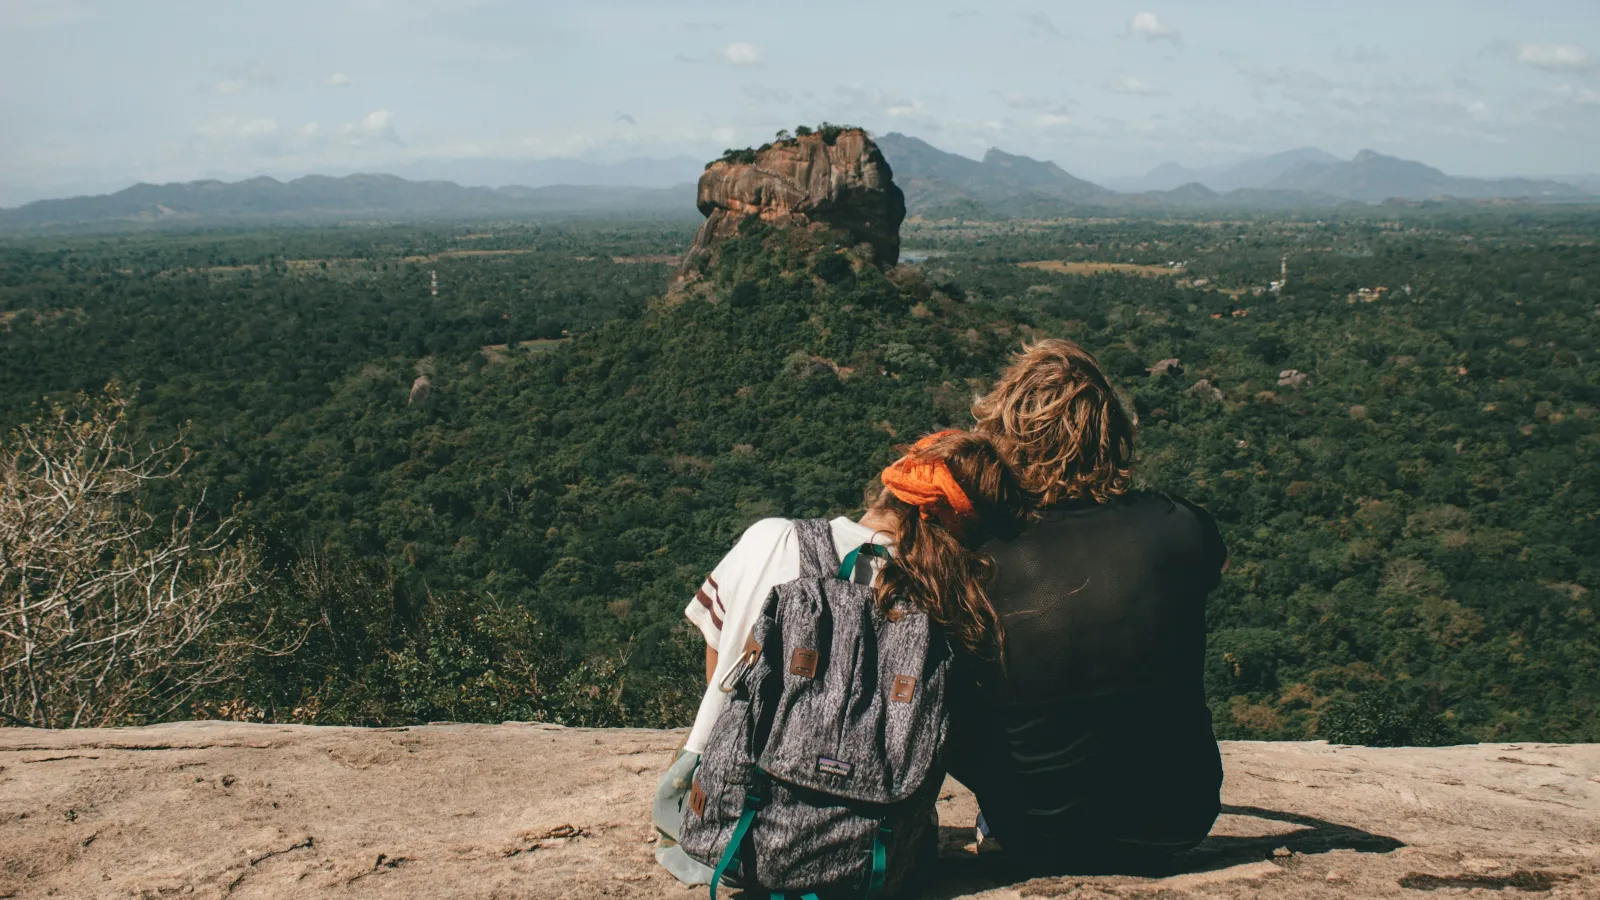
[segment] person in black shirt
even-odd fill
[[[1021,865],[1036,873],[1145,867],[1193,846],[1206,836],[1220,810],[1221,763],[1202,686],[1205,599],[1227,565],[1227,551],[1213,518],[1199,507],[1169,495],[1131,490],[1134,424],[1093,357],[1071,341],[1049,340],[1025,348],[991,392],[975,404],[976,429],[1009,441],[1012,466],[1040,506],[1037,520],[1018,537],[992,540],[982,548],[998,566],[987,592],[1001,628],[994,652],[962,655],[951,695],[952,721],[947,757],[951,773],[975,793],[982,811],[978,828]]]

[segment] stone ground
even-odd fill
[[[646,816],[656,777],[681,739],[681,732],[569,729],[539,724],[446,725],[382,730],[196,722],[132,729],[61,731],[0,728],[0,898],[305,898],[496,898],[506,900],[704,897],[704,889],[685,889],[655,867]],[[1430,749],[1334,748],[1323,743],[1224,743],[1226,811],[1209,839],[1166,877],[1077,876],[1011,883],[970,850],[973,798],[952,781],[942,802],[943,857],[928,899],[1057,897],[1083,900],[1278,897],[1297,898],[1480,896],[1600,898],[1600,745],[1484,745]]]

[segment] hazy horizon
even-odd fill
[[[759,9],[746,4],[597,2],[578,9],[490,0],[363,0],[250,8],[164,0],[133,7],[89,0],[0,0],[0,71],[13,89],[0,96],[1,206],[43,197],[110,191],[134,183],[380,171],[476,183],[470,172],[648,159],[672,165],[767,140],[777,128],[828,120],[913,136],[974,159],[990,147],[1049,160],[1088,180],[1119,181],[1169,161],[1197,169],[1312,145],[1346,159],[1362,148],[1416,160],[1462,176],[1577,176],[1600,171],[1600,5],[1546,0],[1507,9],[1488,4],[1355,2],[1335,8],[1291,9],[1253,0],[1202,11],[1172,4],[1055,4],[976,8],[960,2],[861,7],[825,0],[800,9]]]

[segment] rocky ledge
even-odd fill
[[[132,729],[61,731],[0,728],[0,897],[475,898],[582,900],[705,896],[702,889],[684,889],[655,866],[646,818],[657,774],[683,736],[680,732],[569,729],[540,724],[447,725],[379,730],[196,722]],[[1600,745],[1484,745],[1430,749],[1371,749],[1308,743],[1224,742],[1226,811],[1206,842],[1161,876],[1099,875],[1008,882],[970,849],[974,800],[952,781],[941,800],[943,856],[928,898],[1283,898],[1414,897],[1448,894],[1524,897],[1600,898]]]
[[[893,266],[899,258],[899,227],[906,213],[903,192],[893,183],[891,170],[878,148],[862,129],[829,130],[779,141],[756,151],[745,151],[709,164],[698,183],[697,205],[706,219],[686,256],[683,268],[685,276],[700,272],[709,260],[714,244],[737,233],[745,222],[753,218],[780,227],[822,226],[842,232],[852,245],[865,245],[873,262],[883,267]]]

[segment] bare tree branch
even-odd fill
[[[257,596],[258,560],[248,541],[235,541],[233,520],[202,530],[196,509],[181,510],[163,527],[142,506],[142,490],[151,483],[176,478],[191,458],[181,438],[140,451],[127,440],[126,401],[113,384],[102,399],[80,398],[74,405],[54,407],[37,422],[19,428],[0,447],[0,718],[47,727],[112,725],[170,715],[203,688],[232,678],[254,642],[229,630],[225,610]]]

